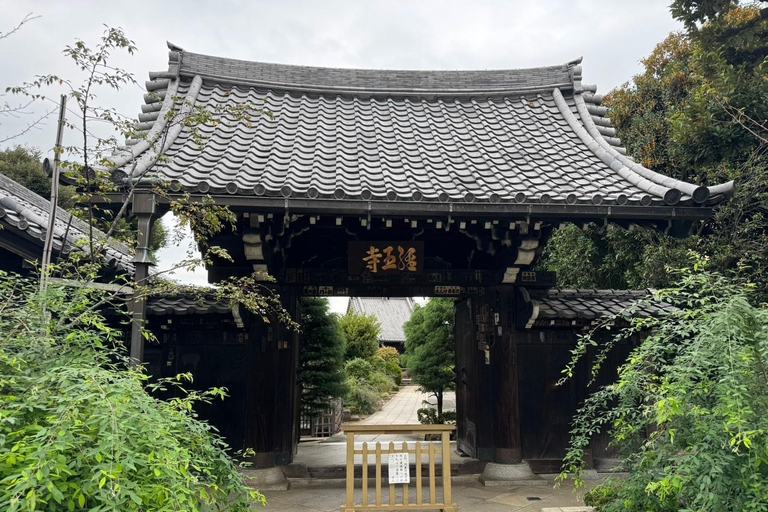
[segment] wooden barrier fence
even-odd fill
[[[341,507],[341,512],[393,510],[441,510],[445,512],[455,512],[457,508],[452,499],[451,478],[450,433],[455,429],[455,425],[342,425],[342,431],[347,435],[346,496],[346,504]],[[408,481],[410,478],[410,456],[415,455],[415,479],[416,491],[415,502],[411,503],[409,483],[386,483],[389,487],[389,500],[384,504],[382,489],[382,458],[391,454],[407,454],[403,459],[409,461],[405,464]],[[436,443],[432,441],[417,441],[410,449],[407,442],[376,442],[374,449],[369,449],[369,442],[362,442],[360,450],[355,448],[355,436],[375,436],[378,435],[440,435],[441,448],[442,490],[441,502],[437,500],[436,475]],[[355,455],[362,456],[362,496],[361,503],[355,503]],[[369,457],[373,457],[375,464],[375,492],[374,503],[370,502],[368,484],[368,465]],[[426,455],[428,464],[428,502],[424,498],[422,462]],[[396,485],[402,485],[402,503],[396,503]],[[387,472],[388,481],[393,480],[393,474]],[[400,477],[404,476],[401,470]]]

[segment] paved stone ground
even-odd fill
[[[418,424],[417,410],[424,406],[422,402],[430,397],[426,394],[419,392],[417,386],[405,386],[385,404],[382,410],[356,423],[370,425]],[[318,441],[303,442],[299,444],[294,463],[310,467],[342,465],[346,464],[346,438],[342,432],[332,437]],[[408,435],[380,435],[376,436],[361,436],[357,438],[360,443],[356,443],[356,447],[360,448],[362,442],[372,443],[393,441],[398,443],[407,442],[411,444],[420,439],[416,436]],[[455,394],[451,392],[444,397],[444,410],[455,409]],[[455,453],[455,442],[452,451],[452,462],[460,463],[467,459]],[[361,462],[361,456],[357,456],[357,462]],[[431,396],[431,403],[435,402],[435,398]]]
[[[541,512],[543,508],[584,506],[580,497],[574,494],[572,485],[565,485],[560,489],[554,489],[554,481],[545,486],[485,487],[474,477],[468,476],[454,480],[453,490],[454,500],[461,512]],[[343,478],[335,480],[294,480],[289,491],[265,491],[269,504],[266,511],[287,512],[324,512],[339,511],[345,500]],[[381,410],[359,422],[367,425],[418,424],[417,411],[429,396],[419,392],[417,386],[405,386]],[[346,462],[346,442],[343,433],[327,439],[300,443],[294,463],[307,467],[344,466]],[[410,445],[418,439],[414,436],[364,436],[359,441],[375,442],[404,441]],[[473,460],[459,456],[456,452],[454,443],[451,449],[452,464]],[[451,393],[445,397],[445,410],[455,409],[455,396]],[[415,502],[415,485],[410,485],[411,502]],[[356,502],[361,503],[361,492],[358,485]],[[398,502],[401,502],[402,490],[398,490]],[[373,499],[372,483],[368,494]],[[356,456],[356,463],[361,463],[361,456]],[[438,499],[443,491],[438,487]],[[592,486],[595,482],[588,482],[588,486]],[[385,492],[385,503],[389,493]]]
[[[419,424],[417,413],[419,408],[426,407],[423,403],[426,399],[432,404],[436,403],[434,396],[420,392],[417,386],[413,385],[409,385],[402,388],[389,400],[381,410],[362,420],[359,424],[376,425],[409,424]],[[444,410],[455,410],[455,392],[448,392],[444,394]]]
[[[574,494],[572,486],[564,484],[561,489],[554,489],[552,485],[532,487],[484,487],[477,482],[453,484],[454,501],[461,512],[539,512],[543,509],[554,507],[575,507],[584,506],[580,497]],[[331,488],[326,485],[313,485],[305,487],[293,487],[287,491],[271,491],[266,493],[269,506],[264,511],[289,512],[324,512],[339,511],[345,500],[345,489],[340,486]],[[589,482],[588,487],[594,486],[595,482]],[[442,491],[438,488],[438,500]],[[358,504],[360,500],[358,488]]]

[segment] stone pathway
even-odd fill
[[[404,386],[386,403],[382,410],[377,412],[361,421],[356,423],[360,424],[371,425],[419,424],[417,414],[418,409],[424,407],[423,401],[431,397],[430,403],[434,403],[435,399],[424,393],[419,392],[417,386]],[[303,442],[299,444],[297,454],[294,459],[294,463],[310,467],[344,465],[346,461],[346,438],[342,432],[330,438],[319,441]],[[420,440],[417,436],[409,435],[371,435],[356,437],[359,442],[355,444],[360,448],[362,442],[374,443],[379,442],[413,442]],[[455,409],[455,395],[452,391],[444,396],[444,410]],[[454,444],[452,451],[452,461],[458,463],[467,460],[456,453]],[[359,462],[362,456],[356,456]]]
[[[426,406],[422,403],[426,400],[433,404],[436,403],[434,396],[419,391],[418,386],[410,385],[402,388],[386,403],[383,409],[362,420],[360,424],[375,425],[410,424],[419,424],[417,410]],[[455,392],[448,392],[444,394],[444,410],[451,410],[455,409]]]
[[[343,469],[346,463],[346,442],[343,433],[325,440],[300,443],[294,463],[305,468],[336,466],[340,471],[337,480],[294,480],[290,490],[265,492],[269,503],[265,512],[337,512],[345,502],[344,475]],[[569,482],[560,489],[555,489],[552,479],[546,486],[496,487],[483,487],[476,476],[454,479],[453,492],[455,501],[461,512],[541,512],[547,509],[573,511],[582,509],[566,508],[583,506],[583,501],[574,492]],[[371,425],[418,424],[417,411],[429,396],[419,392],[417,386],[405,386],[385,406],[382,410],[362,420],[361,424]],[[410,444],[416,440],[415,436],[381,436],[361,436],[360,441],[373,442],[406,441]],[[455,443],[451,448],[452,464],[460,464],[471,459],[463,458],[455,451]],[[445,410],[455,409],[455,396],[450,392],[445,398]],[[596,482],[587,482],[588,487],[592,487]],[[356,456],[356,463],[361,463],[360,456]],[[361,492],[357,489],[358,499]],[[438,487],[438,496],[442,492]]]
[[[460,512],[538,512],[551,508],[572,511],[585,509],[569,507],[584,507],[582,499],[573,493],[573,486],[565,483],[561,489],[554,489],[553,485],[532,487],[483,487],[480,483],[467,483],[453,484],[454,500]],[[283,512],[338,512],[345,501],[345,489],[340,486],[331,489],[326,485],[313,485],[305,487],[294,486],[289,491],[272,491],[265,493],[269,504],[266,509],[257,508],[256,510]],[[595,482],[588,482],[588,487],[594,486]],[[438,488],[438,498],[442,491]]]

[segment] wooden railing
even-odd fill
[[[452,499],[451,481],[450,432],[456,429],[454,425],[346,425],[341,428],[347,437],[346,504],[341,507],[341,512],[350,512],[372,510],[440,510],[447,512],[455,512],[457,508]],[[376,442],[372,450],[368,442],[362,442],[358,450],[355,446],[356,436],[376,436],[378,435],[416,435],[439,436],[441,445],[440,449],[441,455],[439,462],[442,466],[442,488],[441,501],[437,501],[436,473],[437,457],[436,442],[430,441],[410,441],[411,447],[408,442]],[[355,503],[355,455],[361,456],[362,483],[361,502]],[[369,457],[373,457],[375,464],[375,492],[373,504],[370,500],[368,484],[369,472]],[[415,459],[415,501],[411,502],[409,483],[396,483],[410,480],[410,459],[412,454]],[[382,459],[387,456],[388,467],[387,476],[389,491],[389,500],[385,503],[383,498]],[[427,456],[428,470],[428,496],[424,496],[422,462]],[[395,461],[395,457],[389,458],[393,454],[407,454],[398,458],[400,465],[396,467],[396,475],[389,471]],[[398,485],[402,485],[402,496],[399,504],[396,499]]]

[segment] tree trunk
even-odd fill
[[[435,394],[437,401],[437,407],[438,419],[441,415],[442,417],[443,405],[443,394],[442,389],[441,391],[435,392]]]

